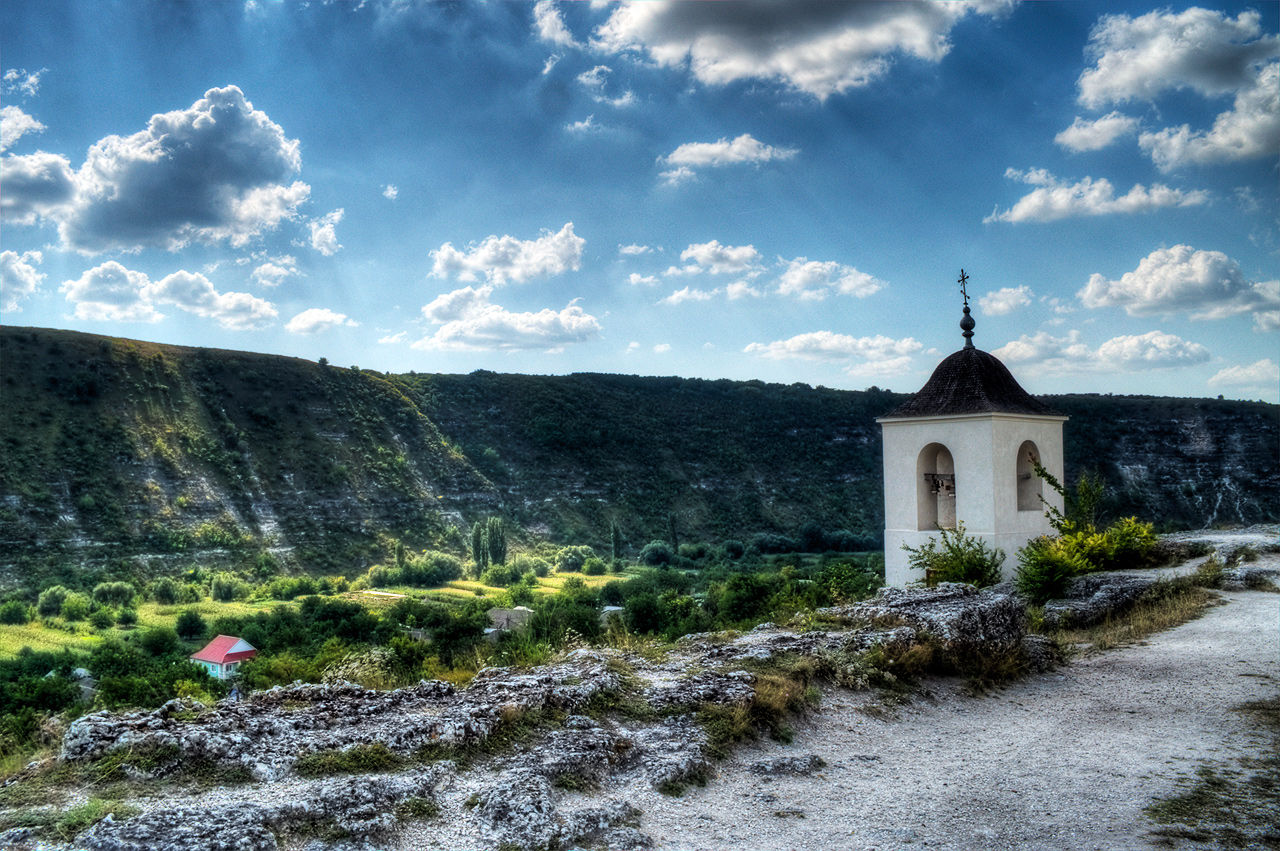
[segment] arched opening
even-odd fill
[[[1040,456],[1037,446],[1033,441],[1027,440],[1022,443],[1018,450],[1016,463],[1017,511],[1037,511],[1042,509],[1043,480],[1035,474],[1034,466],[1040,462]]]
[[[956,525],[956,498],[954,461],[948,449],[943,444],[931,443],[922,449],[917,460],[917,486],[918,530],[930,531],[940,528],[954,529]]]

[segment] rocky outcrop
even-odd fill
[[[1143,598],[1158,580],[1154,574],[1141,574],[1101,573],[1076,577],[1071,580],[1063,598],[1048,601],[1044,606],[1044,625],[1051,630],[1069,626],[1088,626],[1101,622],[1110,614],[1128,608]]]
[[[825,612],[852,622],[860,621],[886,631],[896,627],[908,627],[918,633],[927,634],[952,653],[963,654],[984,649],[1016,647],[1026,633],[1025,605],[1016,595],[1011,585],[1007,584],[980,590],[970,585],[954,583],[940,583],[932,588],[884,588],[872,599],[864,603],[818,611],[820,615]],[[893,640],[905,641],[905,633],[896,633]]]
[[[506,848],[535,849],[597,845],[626,849],[652,845],[652,841],[638,830],[640,810],[626,802],[610,798],[598,806],[563,812],[558,809],[555,791],[545,776],[528,769],[508,772],[476,796],[475,816],[498,846]]]

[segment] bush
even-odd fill
[[[117,620],[115,614],[110,608],[101,608],[91,614],[89,618],[90,624],[97,629],[107,629],[113,626]]]
[[[581,545],[577,546],[568,546],[561,549],[555,556],[555,567],[558,572],[580,572],[588,559],[595,556],[594,550],[590,546]]]
[[[0,624],[19,625],[28,623],[31,619],[31,608],[25,602],[14,600],[0,605]]]
[[[122,627],[130,627],[136,624],[138,620],[138,615],[135,609],[129,608],[122,608],[117,615],[117,624]]]
[[[511,566],[522,575],[533,572],[536,577],[543,578],[549,575],[552,566],[545,559],[521,553],[511,558]]]
[[[1090,566],[1078,552],[1063,544],[1063,538],[1041,536],[1030,541],[1017,555],[1019,564],[1015,576],[1015,583],[1020,593],[1037,605],[1042,605],[1048,600],[1062,597],[1071,578],[1089,570]]]
[[[731,539],[726,541],[723,545],[723,549],[726,556],[731,559],[736,560],[742,558],[745,553],[746,549],[745,545],[740,541]]]
[[[103,582],[95,586],[92,593],[93,599],[97,603],[119,607],[130,604],[136,594],[135,586],[127,582]]]
[[[670,565],[677,556],[668,543],[655,539],[641,549],[638,558],[641,563],[649,566]]]
[[[157,603],[163,605],[174,605],[178,600],[180,589],[179,584],[169,577],[162,577],[153,581],[148,587],[148,595]]]
[[[773,554],[795,552],[799,550],[799,544],[791,538],[777,533],[758,533],[751,538],[750,545],[760,553]]]
[[[940,539],[931,539],[919,548],[912,548],[904,544],[903,549],[907,551],[909,564],[915,568],[929,571],[930,582],[958,582],[984,587],[1001,582],[1001,567],[1005,558],[1003,550],[990,548],[982,539],[966,535],[963,524],[959,522],[954,530],[939,529]]]
[[[85,619],[91,611],[91,602],[88,595],[80,593],[70,593],[65,597],[61,609],[61,616],[68,621],[73,622]]]
[[[586,560],[583,566],[582,571],[585,575],[592,576],[604,575],[607,571],[607,567],[605,563],[602,559],[593,557]]]
[[[498,587],[507,587],[521,580],[522,574],[514,563],[510,565],[494,563],[480,575],[480,581],[486,585]]]
[[[247,590],[247,586],[231,573],[217,573],[213,578],[210,585],[210,596],[215,600],[221,602],[231,602]]]
[[[51,617],[59,614],[66,598],[70,591],[59,584],[48,588],[40,593],[36,606],[38,615],[42,617]]]
[[[144,631],[138,638],[138,646],[153,657],[161,657],[179,654],[182,649],[177,632],[172,627],[164,626],[154,626]]]
[[[182,639],[193,640],[203,637],[207,631],[207,624],[203,617],[197,611],[189,609],[182,612],[178,617],[175,624],[175,631]]]

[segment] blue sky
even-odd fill
[[[1278,399],[1280,316],[1280,99],[1277,3],[1190,5],[1103,2],[435,3],[128,3],[7,0],[0,8],[3,144],[0,196],[4,323],[284,354],[394,372],[603,372],[743,379],[916,391],[940,358],[961,346],[959,271],[967,271],[978,346],[1000,356],[1029,390]]]

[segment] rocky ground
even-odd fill
[[[462,692],[438,681],[387,694],[347,685],[284,688],[206,710],[174,703],[158,712],[86,716],[67,731],[62,758],[74,764],[138,753],[124,770],[162,792],[135,801],[142,812],[129,820],[100,822],[67,846],[98,851],[487,848],[786,848],[1099,849],[1151,847],[1156,838],[1143,809],[1205,765],[1230,766],[1265,750],[1265,734],[1235,707],[1280,693],[1276,638],[1280,594],[1234,589],[1202,617],[1136,645],[1038,672],[993,693],[973,697],[960,679],[931,679],[907,698],[820,682],[821,703],[796,722],[790,745],[762,739],[716,760],[692,709],[704,703],[743,708],[751,699],[765,664],[784,655],[834,660],[871,647],[910,647],[926,633],[957,652],[1017,649],[1038,670],[1052,663],[1044,643],[1026,635],[1022,606],[1007,587],[977,593],[965,585],[930,590],[888,590],[870,604],[827,611],[801,629],[767,625],[738,637],[691,636],[662,658],[583,648],[531,673],[492,668]],[[306,779],[298,775],[299,757],[373,747],[402,760],[381,773]],[[203,791],[181,780],[181,769],[197,761],[248,781]],[[1129,594],[1131,575],[1074,594],[1078,608]],[[1280,569],[1280,556],[1271,554],[1245,567],[1261,577]],[[14,848],[47,847],[13,831],[0,841]],[[864,668],[841,667],[841,682],[858,686]],[[517,729],[526,735],[501,747],[490,747]],[[423,747],[441,759],[422,763]]]

